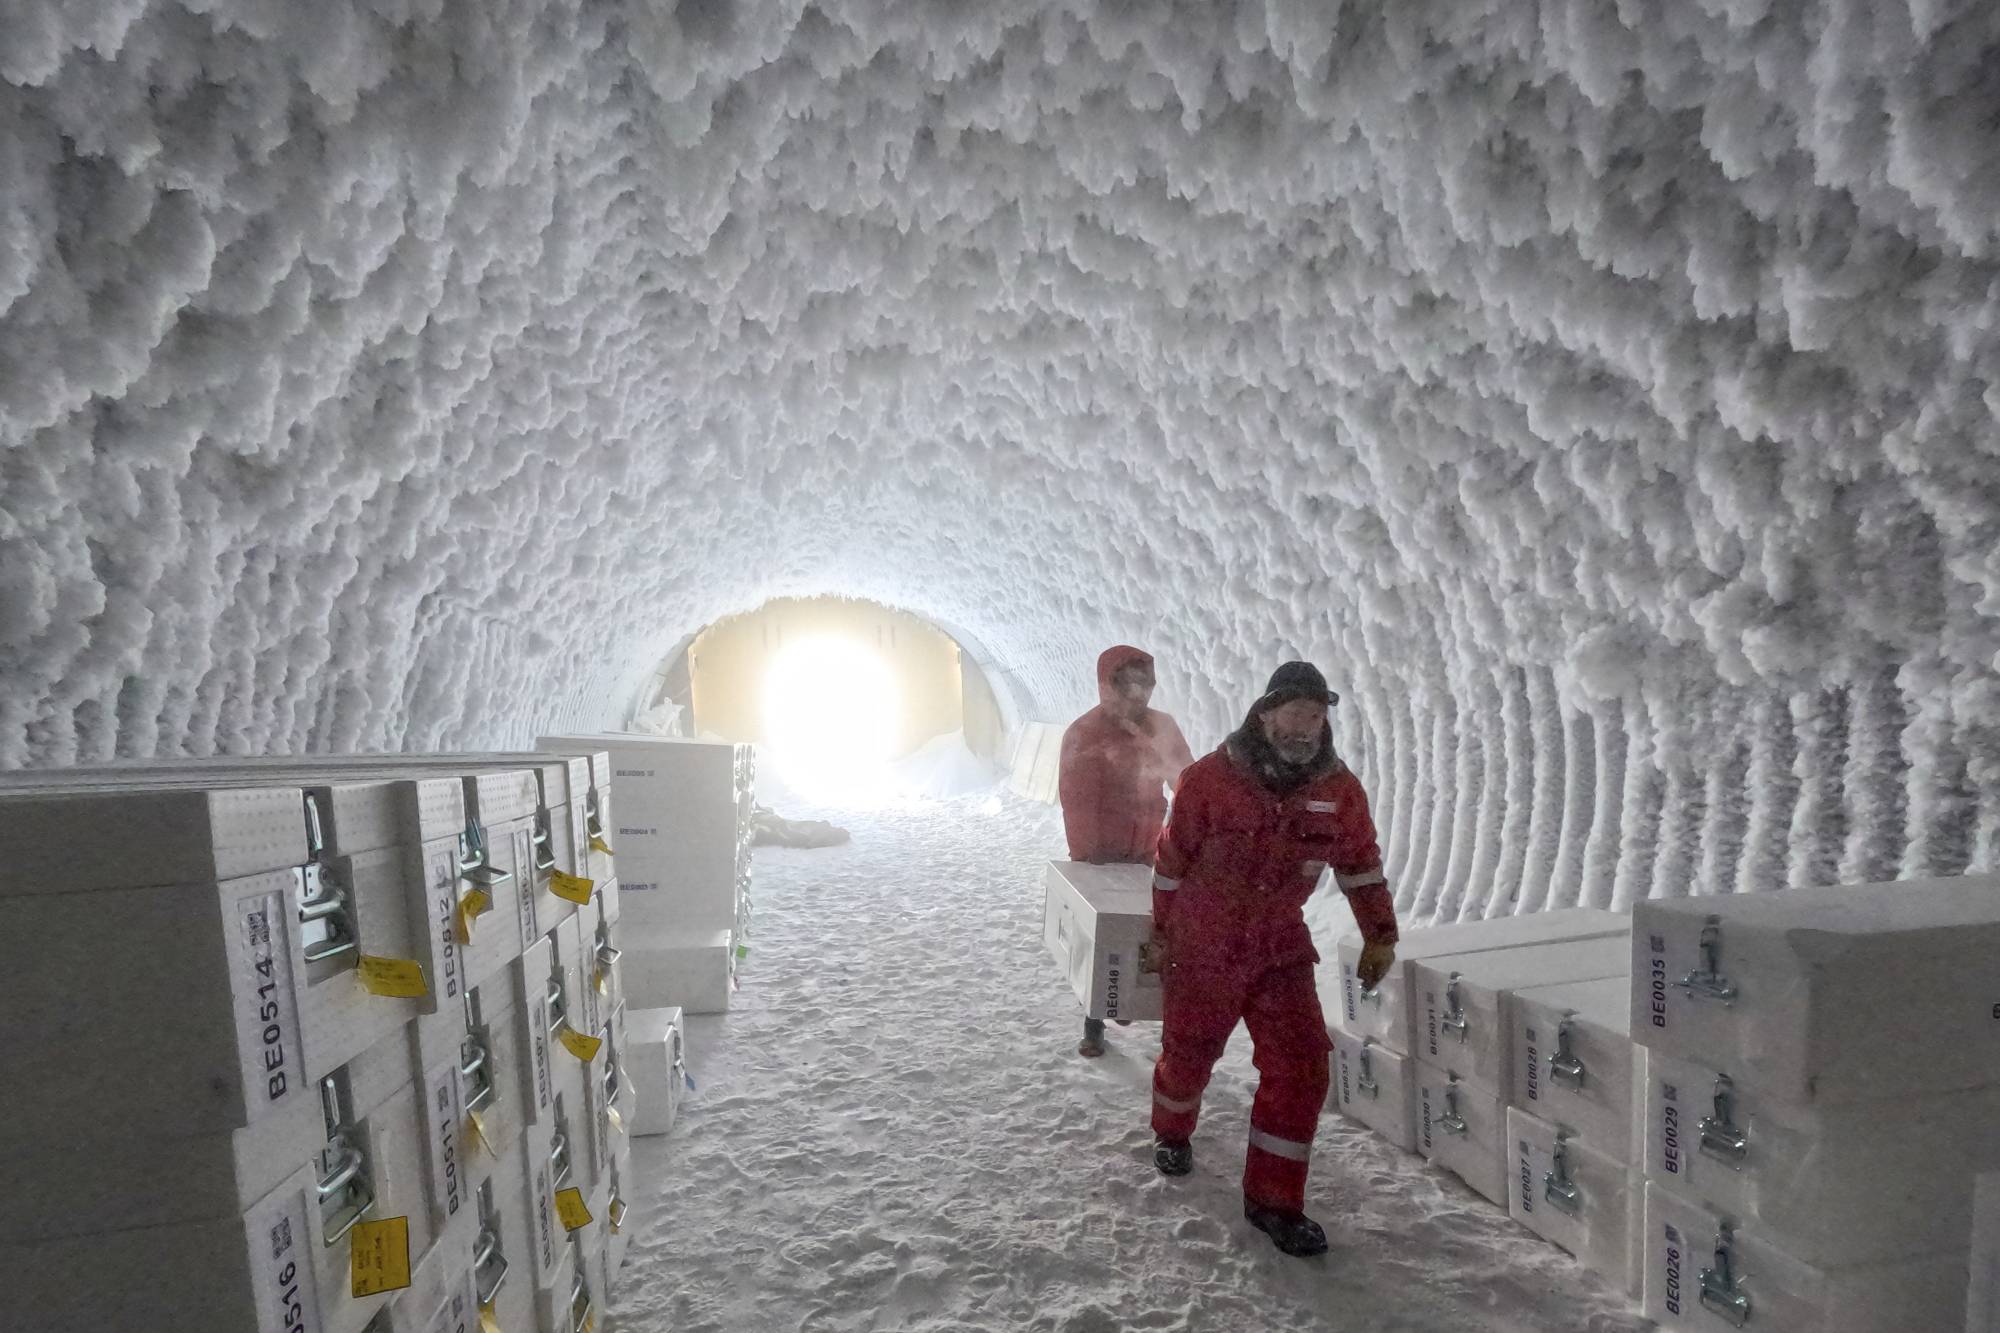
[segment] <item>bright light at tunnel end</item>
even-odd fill
[[[824,634],[786,644],[772,659],[764,680],[764,734],[768,760],[782,784],[806,800],[832,805],[874,804],[890,794],[892,753],[901,728],[903,707],[891,669],[880,656],[852,638]]]

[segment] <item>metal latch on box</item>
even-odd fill
[[[507,1277],[509,1266],[502,1250],[500,1225],[493,1199],[494,1180],[490,1179],[481,1185],[478,1202],[481,1229],[474,1246],[473,1265],[476,1295],[481,1306],[490,1306]]]
[[[1737,998],[1737,990],[1720,969],[1720,917],[1710,916],[1704,924],[1699,941],[1701,964],[1675,984],[1692,998],[1710,1000],[1728,1006]]]
[[[1456,1034],[1463,1043],[1467,1038],[1467,1020],[1462,1007],[1459,990],[1460,974],[1454,971],[1448,979],[1445,991],[1446,1014],[1439,1020],[1441,1027]]]
[[[610,1027],[607,1023],[604,1035],[606,1056],[604,1073],[601,1077],[601,1088],[604,1102],[608,1104],[616,1100],[618,1094],[622,1087],[622,1077],[617,1050],[610,1042]]]
[[[585,827],[587,836],[591,838],[603,838],[604,828],[601,816],[598,792],[593,779],[592,785],[587,789],[585,804]]]
[[[552,821],[550,812],[546,806],[538,806],[534,816],[532,839],[534,868],[539,872],[546,872],[555,869],[556,859],[553,852]]]
[[[1459,1081],[1457,1075],[1450,1075],[1447,1084],[1443,1090],[1444,1112],[1438,1118],[1438,1126],[1446,1132],[1462,1136],[1468,1134],[1468,1125],[1460,1113],[1458,1103],[1458,1091]]]
[[[1551,1169],[1543,1177],[1545,1200],[1568,1215],[1577,1216],[1581,1209],[1580,1192],[1569,1171],[1568,1150],[1569,1135],[1559,1130],[1554,1144]]]
[[[1703,1307],[1737,1328],[1744,1328],[1750,1317],[1752,1308],[1749,1295],[1740,1288],[1733,1261],[1733,1226],[1725,1220],[1720,1226],[1715,1240],[1714,1267],[1700,1270],[1699,1278],[1700,1302]]]
[[[467,989],[464,996],[465,1036],[461,1041],[459,1070],[462,1102],[468,1112],[483,1109],[496,1094],[487,1029],[483,1021],[483,1009],[479,991],[476,987]]]
[[[357,950],[347,891],[333,872],[327,851],[322,810],[313,793],[303,796],[308,845],[308,862],[294,872],[298,891],[298,917],[303,929],[301,956],[308,965]]]
[[[582,1266],[580,1262],[573,1276],[570,1297],[570,1333],[583,1333],[593,1323],[593,1308]]]
[[[1373,1076],[1372,1067],[1371,1048],[1375,1045],[1373,1038],[1363,1039],[1358,1058],[1359,1072],[1356,1082],[1356,1089],[1373,1098],[1379,1098],[1379,1085]]]
[[[609,923],[600,916],[596,929],[595,946],[596,960],[600,968],[607,971],[619,962],[623,952],[611,943]]]
[[[556,1124],[552,1137],[548,1158],[551,1168],[551,1178],[555,1185],[561,1186],[571,1178],[572,1166],[567,1121],[561,1102],[562,1094],[557,1093],[555,1106]]]
[[[1587,1074],[1584,1064],[1574,1053],[1572,1042],[1573,1019],[1566,1014],[1559,1022],[1556,1032],[1556,1049],[1548,1058],[1549,1075],[1552,1081],[1563,1084],[1580,1091],[1585,1085]]]
[[[567,993],[560,961],[554,961],[552,954],[552,974],[547,984],[545,995],[547,1014],[547,1031],[551,1035],[568,1021]]]
[[[470,821],[459,838],[460,857],[458,867],[458,874],[480,888],[491,888],[512,879],[511,872],[501,870],[492,864],[483,827],[475,821]]]
[[[375,1199],[366,1158],[353,1127],[348,1095],[337,1075],[330,1075],[321,1082],[321,1101],[328,1142],[321,1152],[316,1190],[321,1218],[323,1245],[332,1246],[348,1233],[374,1206]]]
[[[1748,1151],[1747,1132],[1733,1121],[1733,1081],[1728,1075],[1718,1075],[1714,1088],[1712,1114],[1702,1119],[1699,1128],[1700,1149],[1705,1154],[1736,1170],[1741,1170]]]

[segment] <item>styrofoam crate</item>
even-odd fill
[[[1417,1023],[1415,1052],[1421,1061],[1452,1070],[1485,1093],[1505,1099],[1511,1086],[1511,1035],[1505,1001],[1510,991],[1539,985],[1624,976],[1629,965],[1629,945],[1620,937],[1606,935],[1466,954],[1441,955],[1412,962],[1413,1012]]]
[[[1649,1179],[1645,1188],[1645,1258],[1643,1312],[1664,1329],[1718,1330],[1746,1328],[1773,1333],[1895,1333],[1958,1329],[1965,1319],[1965,1259],[1963,1250],[1887,1264],[1821,1267],[1805,1263],[1767,1239],[1754,1224],[1734,1225],[1728,1217],[1686,1200]]]
[[[276,871],[215,884],[0,898],[0,1034],[0,1134],[59,1135],[84,1127],[144,1124],[150,1132],[172,1135],[236,1129],[313,1097],[300,1016],[302,964],[294,908],[301,882],[296,871]]]
[[[0,1325],[13,1333],[73,1333],[77,1329],[145,1330],[149,1333],[324,1333],[334,1326],[323,1316],[311,1247],[319,1243],[305,1204],[316,1178],[316,1167],[301,1169],[238,1217],[16,1244],[0,1242]]]
[[[1968,1296],[1967,1333],[2000,1333],[2000,1171],[1981,1174],[1975,1188],[1975,1204],[1969,1257],[1970,1281]]]
[[[573,1240],[566,1238],[562,1241],[557,1267],[547,1283],[537,1287],[535,1294],[535,1328],[541,1333],[579,1333],[590,1306],[587,1277],[584,1273],[580,1249]]]
[[[544,1123],[551,1112],[558,1085],[555,1055],[560,1052],[554,1036],[560,1025],[550,996],[558,993],[558,974],[553,969],[553,940],[543,938],[510,967],[515,997],[515,1012],[525,1059],[520,1064],[523,1123],[533,1125]]]
[[[1849,1103],[1976,1087],[1994,1081],[2000,1054],[2000,876],[1985,876],[1645,902],[1635,908],[1633,1031],[1652,1050],[1756,1072],[1771,1094],[1794,1102]]]
[[[1663,1187],[1740,1219],[1804,1262],[1812,1264],[1867,1264],[1964,1247],[1971,1225],[1973,1175],[2000,1166],[2000,1087],[1839,1106],[1805,1107],[1777,1098],[1752,1069],[1740,1076],[1655,1051],[1649,1052],[1643,1170]]]
[[[556,1165],[551,1156],[559,1139],[558,1124],[567,1124],[568,1107],[561,1123],[552,1112],[549,1122],[528,1127],[520,1143],[522,1204],[525,1215],[525,1263],[518,1266],[516,1272],[531,1291],[542,1291],[555,1282],[567,1247],[566,1234],[555,1211]]]
[[[168,1134],[127,1125],[108,1128],[78,1123],[65,1132],[22,1138],[0,1129],[0,1196],[11,1205],[0,1212],[0,1241],[19,1243],[62,1236],[200,1222],[241,1216],[285,1179],[315,1161],[328,1144],[326,1119],[317,1087],[308,1086],[279,1112],[261,1118],[249,1127],[192,1134]],[[411,1066],[400,1041],[392,1038],[342,1067],[336,1076],[355,1117],[368,1115],[411,1087]]]
[[[1062,970],[1088,1017],[1129,1021],[1158,1021],[1162,1015],[1162,986],[1160,973],[1141,971],[1140,949],[1152,936],[1152,869],[1136,864],[1101,865],[1068,861],[1050,862],[1045,877],[1043,936],[1045,945]]]
[[[479,1333],[479,1305],[473,1269],[474,1243],[479,1231],[477,1208],[469,1199],[467,1208],[434,1239],[429,1249],[412,1264],[410,1286],[396,1293],[387,1309],[387,1333]]]
[[[1356,972],[1363,944],[1358,935],[1342,936],[1318,970],[1319,989],[1328,1012],[1337,1014],[1336,1024],[1358,1037],[1372,1037],[1400,1052],[1416,1052],[1409,969],[1416,961],[1434,957],[1574,939],[1627,935],[1631,918],[1599,909],[1575,908],[1406,930],[1396,947],[1398,957],[1373,991],[1361,989]]]
[[[1329,1101],[1332,1108],[1362,1124],[1405,1151],[1414,1152],[1417,1148],[1416,1058],[1391,1050],[1374,1038],[1359,1038],[1331,1025],[1328,1030],[1333,1046]]]
[[[644,933],[632,926],[629,916],[620,923],[624,937],[622,966],[626,999],[629,1006],[644,1008],[679,1007],[691,1014],[726,1012],[734,985],[734,948],[730,931],[687,934],[674,932]]]
[[[303,798],[297,786],[277,786],[230,790],[70,790],[40,794],[0,794],[0,862],[8,871],[0,880],[0,899],[231,880],[303,864],[307,846]]]
[[[1621,1159],[1591,1148],[1559,1127],[1514,1107],[1506,1111],[1511,1161],[1508,1185],[1508,1211],[1518,1222],[1576,1257],[1581,1263],[1636,1299],[1640,1291],[1631,1285],[1640,1274],[1632,1252],[1639,1239],[1632,1226],[1634,1193],[1643,1189],[1643,1180]]]
[[[1566,1126],[1586,1144],[1622,1162],[1635,1162],[1644,1113],[1645,1050],[1629,1037],[1629,978],[1615,978],[1521,989],[1510,993],[1508,1009],[1512,1048],[1510,1102],[1543,1119]]]
[[[669,1133],[675,1124],[688,1077],[681,1010],[677,1007],[634,1009],[627,1005],[628,1034],[626,1068],[637,1106],[631,1129],[635,1137]]]
[[[1418,1150],[1428,1159],[1455,1174],[1481,1196],[1503,1208],[1507,1205],[1507,1154],[1505,1104],[1499,1097],[1481,1092],[1449,1071],[1440,1071],[1420,1061],[1413,1061],[1418,1097]]]

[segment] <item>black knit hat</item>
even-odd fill
[[[1324,675],[1312,664],[1302,661],[1290,661],[1278,668],[1271,677],[1265,692],[1253,707],[1253,716],[1296,700],[1308,699],[1334,706],[1339,702],[1339,696],[1329,689]]]

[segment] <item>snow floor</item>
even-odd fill
[[[1061,847],[1057,812],[1037,804],[974,797],[860,814],[786,804],[781,814],[832,819],[853,830],[853,842],[833,849],[757,849],[753,943],[730,1014],[689,1020],[693,1091],[672,1135],[635,1142],[638,1223],[607,1323],[612,1333],[1019,1329],[1090,1333],[1124,1330],[1606,1331],[1650,1328],[1619,1296],[1451,1178],[1333,1115],[1322,1120],[1308,1205],[1329,1231],[1333,1253],[1318,1261],[1284,1258],[1242,1220],[1238,1181],[1254,1074],[1241,1028],[1208,1093],[1193,1176],[1167,1181],[1152,1169],[1147,1113],[1158,1026],[1111,1027],[1112,1053],[1094,1063],[1075,1056],[1081,1012],[1040,942],[1042,864]]]

